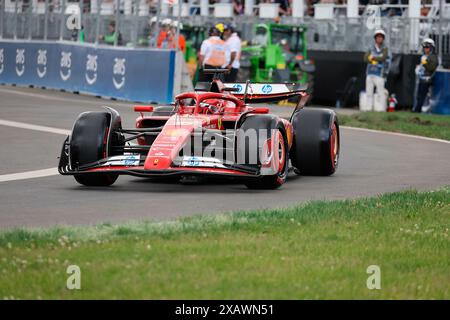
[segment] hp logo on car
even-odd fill
[[[236,92],[241,92],[242,90],[242,85],[238,84],[235,84],[233,87],[239,90]]]
[[[265,84],[262,88],[262,92],[265,94],[269,94],[272,90],[272,86],[268,84]]]

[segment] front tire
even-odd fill
[[[115,131],[121,127],[121,121],[119,116],[108,112],[85,112],[79,116],[73,128],[70,143],[70,163],[73,168],[78,168],[95,162],[115,154],[112,147],[123,145],[121,141],[121,136]],[[82,174],[74,174],[75,180],[79,183],[86,186],[111,186],[117,179],[119,174],[109,173],[84,173]]]
[[[277,142],[274,144],[277,149],[272,151],[274,156],[278,156],[278,172],[274,175],[263,176],[259,179],[250,181],[246,183],[247,188],[252,189],[260,190],[271,189],[276,189],[280,187],[285,183],[288,173],[288,166],[289,160],[287,139],[286,134],[283,128],[277,128],[276,132],[277,138]]]
[[[278,188],[285,183],[287,177],[289,164],[289,152],[287,136],[284,125],[278,118],[267,115],[252,115],[245,119],[240,128],[239,134],[244,134],[249,128],[256,131],[258,151],[257,157],[257,163],[255,167],[262,167],[264,159],[262,157],[263,152],[268,152],[273,155],[273,160],[269,163],[277,165],[277,172],[272,175],[264,175],[258,178],[246,181],[245,184],[249,189],[274,189]],[[244,157],[245,161],[250,161],[251,158],[250,149],[252,147],[251,143],[247,143],[242,137],[238,137],[238,147]],[[267,135],[267,139],[262,138],[266,135],[259,135],[261,130],[266,130],[271,135]]]

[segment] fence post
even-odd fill
[[[304,0],[293,0],[292,5],[292,17],[295,18],[303,18],[304,16]]]
[[[29,41],[30,40],[32,39],[32,29],[33,15],[32,10],[33,12],[33,6],[31,2],[30,2],[27,10],[28,24],[28,33],[27,37]]]
[[[134,28],[132,38],[132,44],[133,48],[136,47],[136,46],[138,42],[138,38],[139,18],[139,0],[132,0],[132,11],[132,15],[134,15],[133,24]]]
[[[60,19],[61,19],[60,24],[59,40],[62,41],[63,39],[64,30],[65,14],[64,16],[66,4],[66,0],[61,0],[62,2],[61,6]]]
[[[347,0],[347,18],[358,18],[359,14],[358,11],[359,1],[357,0]]]
[[[48,17],[49,5],[48,0],[45,0],[45,6],[44,23],[44,40],[47,40],[48,36]]]
[[[95,38],[95,45],[97,46],[99,42],[98,39],[99,39],[100,27],[100,12],[101,8],[100,7],[99,0],[96,0],[97,8],[96,17],[96,21]]]
[[[157,17],[155,27],[156,25],[155,33],[154,33],[156,41],[154,43],[154,47],[157,47],[157,43],[160,31],[160,25],[161,11],[162,1],[160,0],[158,0],[157,5],[157,10],[156,15]]]
[[[254,4],[254,0],[245,0],[245,6],[244,11],[245,15],[249,16],[253,16],[253,10]]]
[[[120,0],[116,0],[115,3],[116,8],[115,9],[115,29],[116,35],[114,38],[114,46],[116,47],[118,44],[118,39],[120,32],[120,26],[119,22],[120,18]]]
[[[176,36],[176,50],[178,53],[179,47],[179,41],[180,31],[181,17],[181,13],[183,2],[182,0],[178,0],[178,16]]]
[[[442,17],[444,13],[443,12],[443,0],[440,0],[439,3],[439,17],[438,26],[439,30],[438,37],[438,55],[439,67],[442,67],[443,51],[443,44],[442,25]]]
[[[13,38],[16,39],[17,39],[17,27],[18,11],[18,1],[15,1],[14,14],[14,33]]]
[[[209,16],[209,1],[207,0],[200,0],[200,12],[201,16]]]
[[[0,39],[4,38],[3,37],[4,28],[3,30],[4,19],[4,13],[6,5],[5,4],[5,0],[1,0],[0,3]]]
[[[419,44],[420,27],[419,23],[420,13],[421,1],[419,0],[409,0],[408,7],[408,17],[410,21],[410,29],[409,46],[409,50],[412,51],[416,52],[418,48]]]
[[[78,36],[77,41],[79,42],[81,38],[81,34],[83,33],[82,40],[81,40],[83,43],[86,42],[86,37],[85,33],[83,20],[84,16],[84,1],[80,1],[79,5],[80,9],[79,16],[79,24],[80,28],[78,31]]]

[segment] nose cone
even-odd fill
[[[170,125],[166,125],[162,132],[157,137],[151,147],[144,165],[144,169],[149,170],[164,170],[170,168],[173,160],[177,157],[180,150],[186,141],[191,135],[191,130],[187,128],[175,128]]]
[[[162,155],[158,156],[148,156],[146,160],[144,165],[144,169],[149,170],[162,170],[167,169],[171,166],[172,160],[173,159],[169,156]]]

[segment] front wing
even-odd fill
[[[61,175],[75,175],[86,174],[111,173],[125,175],[130,175],[140,177],[154,177],[194,175],[199,176],[218,176],[223,177],[249,179],[261,177],[260,170],[254,166],[228,163],[221,162],[220,160],[212,158],[192,157],[176,162],[174,160],[174,165],[164,170],[149,170],[144,168],[144,164],[146,159],[146,155],[128,154],[120,156],[113,156],[88,164],[74,168],[69,160],[69,136],[64,143],[59,160],[58,170]]]

